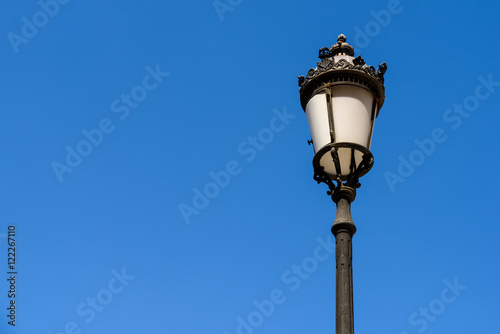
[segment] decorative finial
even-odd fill
[[[347,43],[346,42],[346,37],[344,34],[340,34],[337,39],[337,43],[335,44],[330,48],[328,56],[330,57],[338,55],[343,55],[354,56],[354,50],[352,46]]]

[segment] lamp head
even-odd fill
[[[360,55],[354,57],[354,48],[346,42],[346,38],[342,33],[331,48],[326,47],[319,50],[319,61],[316,67],[309,70],[306,76],[299,76],[300,96],[301,104],[306,114],[308,121],[315,153],[313,161],[315,170],[321,170],[332,180],[348,181],[352,179],[357,179],[368,172],[373,164],[373,157],[370,151],[374,122],[384,102],[385,97],[384,76],[387,66],[384,62],[376,69],[372,66],[367,65]]]

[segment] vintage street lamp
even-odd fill
[[[384,102],[384,74],[388,66],[383,62],[376,71],[373,66],[367,66],[360,55],[354,58],[354,48],[346,42],[346,37],[341,34],[334,45],[330,48],[325,47],[319,50],[320,61],[315,69],[310,69],[306,76],[299,76],[300,96],[301,104],[307,116],[315,154],[313,158],[314,178],[318,183],[326,183],[329,188],[328,193],[337,206],[336,216],[331,230],[336,239],[336,334],[354,334],[353,310],[352,249],[351,241],[356,229],[351,217],[350,204],[355,199],[356,189],[360,187],[359,178],[367,173],[373,165],[374,160],[370,148],[375,120]]]

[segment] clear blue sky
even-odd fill
[[[376,121],[372,149],[376,161],[372,171],[364,177],[351,211],[359,232],[353,237],[355,333],[413,334],[417,333],[494,333],[498,328],[496,312],[500,308],[498,227],[499,205],[498,152],[500,112],[499,21],[500,4],[492,1],[439,2],[419,0],[347,1],[123,1],[32,0],[3,2],[0,6],[0,153],[0,332],[26,334],[72,333],[93,334],[265,334],[334,333],[335,259],[331,252],[330,228],[336,211],[325,186],[314,183],[309,130],[299,100],[297,77],[316,65],[319,48],[332,45],[341,32],[371,66],[386,62],[386,101]],[[7,228],[16,227],[16,327],[8,325]]]

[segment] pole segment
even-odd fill
[[[343,185],[331,195],[337,207],[336,217],[331,230],[336,240],[336,334],[354,334],[353,285],[352,256],[352,236],[356,233],[356,228],[351,216],[350,207],[351,202],[354,200],[356,193],[354,188]]]

